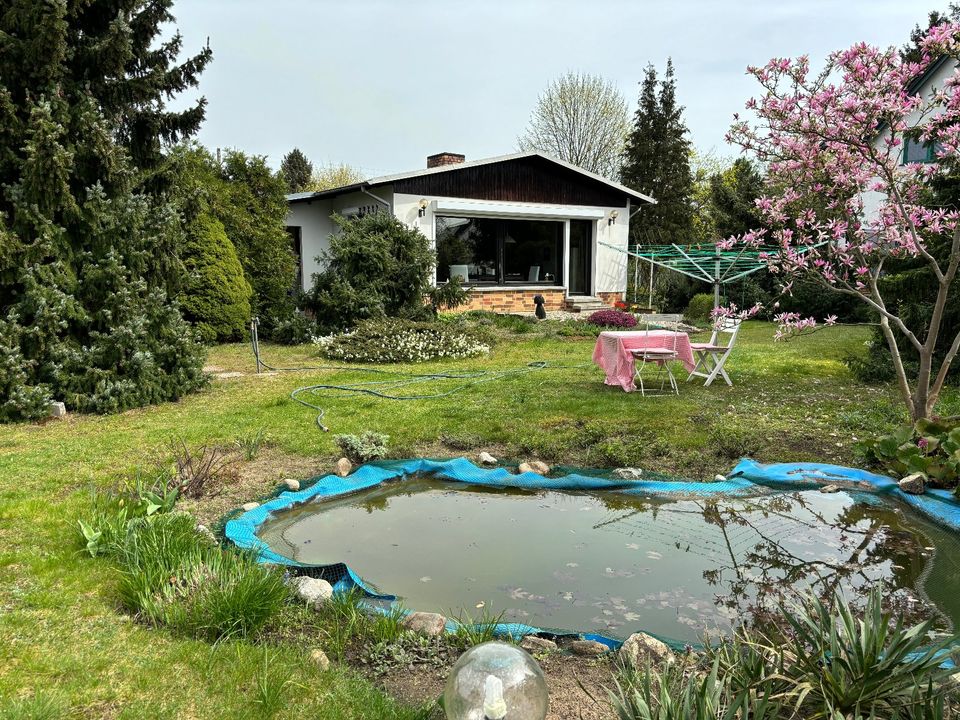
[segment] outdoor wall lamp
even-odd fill
[[[424,198],[419,201],[418,217],[424,217],[427,208],[430,202]]]
[[[608,225],[612,225],[615,224],[617,217],[618,219],[619,214],[617,210],[613,210],[609,213],[608,220]]]

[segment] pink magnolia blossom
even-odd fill
[[[854,296],[875,310],[892,354],[899,386],[914,418],[930,415],[952,360],[960,351],[959,334],[938,370],[931,362],[940,326],[916,334],[896,313],[896,303],[883,300],[880,279],[888,259],[920,258],[929,265],[940,286],[933,307],[944,307],[960,263],[960,213],[952,209],[926,207],[922,198],[942,168],[960,160],[960,70],[949,77],[933,92],[910,92],[911,82],[944,55],[960,58],[960,24],[946,23],[930,30],[922,43],[922,60],[904,63],[897,48],[881,49],[862,43],[830,55],[822,72],[811,73],[809,58],[774,58],[764,65],[747,68],[763,88],[761,95],[746,102],[747,114],[736,116],[727,137],[766,166],[768,191],[755,201],[763,225],[722,246],[755,248],[782,281],[782,291],[788,294],[795,278],[813,279],[826,289]],[[928,386],[912,385],[903,368],[894,333],[900,333],[919,358]],[[815,330],[817,319],[782,312],[776,316],[778,340]],[[923,143],[934,146],[938,163],[903,163],[904,135],[908,130]],[[951,248],[950,261],[938,263],[927,247],[933,241]],[[824,324],[834,324],[837,317],[827,317]]]

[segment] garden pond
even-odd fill
[[[836,589],[855,601],[877,582],[883,584],[889,605],[910,620],[933,616],[939,630],[952,631],[960,621],[960,538],[903,507],[863,492],[771,491],[747,498],[652,499],[610,492],[599,493],[491,488],[420,477],[411,477],[333,499],[316,500],[272,514],[256,534],[277,553],[306,564],[344,563],[380,591],[398,595],[406,608],[472,618],[502,616],[502,620],[567,631],[594,632],[620,639],[641,629],[678,642],[697,642],[707,634],[725,633],[743,620],[758,619],[797,591],[811,590],[824,596]]]

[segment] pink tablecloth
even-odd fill
[[[663,330],[652,330],[648,331],[606,331],[599,333],[592,360],[606,372],[605,384],[621,386],[625,391],[630,392],[636,389],[634,384],[635,362],[630,350],[649,348],[662,348],[673,349],[675,337],[678,359],[690,373],[694,368],[695,363],[689,337],[686,333]]]

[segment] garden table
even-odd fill
[[[620,386],[627,392],[637,390],[634,383],[635,371],[635,361],[631,351],[648,348],[658,348],[673,349],[676,341],[677,359],[682,363],[687,371],[691,372],[696,366],[689,337],[686,333],[664,330],[650,330],[648,331],[605,331],[600,333],[594,349],[593,360],[606,373],[605,384]]]

